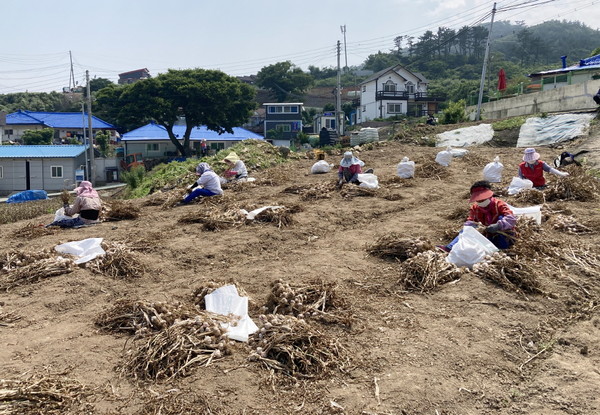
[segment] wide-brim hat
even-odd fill
[[[228,161],[234,164],[241,159],[239,157],[235,152],[231,152],[229,155],[222,160],[223,162]]]
[[[534,161],[538,160],[540,158],[540,154],[536,152],[534,148],[527,148],[524,150],[523,161],[527,162]]]
[[[471,190],[471,193],[470,202],[474,202],[491,198],[494,194],[492,190],[488,188],[484,187],[476,187]]]

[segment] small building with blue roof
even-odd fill
[[[83,131],[88,128],[88,118],[87,113],[77,112],[45,112],[21,110],[6,115],[6,124],[3,129],[0,144],[4,141],[20,141],[25,131],[47,128],[52,128],[55,132],[54,137],[55,141],[59,142],[70,139],[78,139],[81,143],[83,140]],[[94,134],[99,131],[109,131],[111,135],[116,142],[117,135],[115,126],[102,120],[98,117],[92,116],[92,129]]]
[[[125,154],[141,153],[144,159],[153,158],[173,157],[177,155],[177,149],[170,139],[166,128],[156,123],[150,123],[146,125],[131,131],[122,135],[120,140],[124,145]],[[240,127],[233,127],[233,133],[226,133],[220,134],[214,131],[210,130],[205,126],[199,126],[192,129],[190,137],[190,147],[193,151],[199,152],[201,140],[205,139],[209,150],[213,153],[230,147],[242,141],[250,139],[264,140],[264,137],[260,135]],[[174,125],[173,130],[176,137],[181,137],[182,144],[186,126],[184,125]]]
[[[59,191],[66,188],[70,188],[77,182],[76,171],[85,170],[86,160],[86,150],[90,147],[83,145],[1,145],[0,150],[0,194],[5,195],[18,191],[31,190]]]
[[[553,89],[568,85],[583,83],[593,79],[597,79],[598,74],[600,70],[600,54],[579,60],[577,64],[567,66],[566,61],[567,56],[561,57],[562,61],[562,66],[561,68],[533,73],[527,76],[531,78],[531,83],[528,87],[529,90],[540,90],[544,91]]]

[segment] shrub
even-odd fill
[[[466,121],[465,100],[462,99],[456,102],[449,102],[448,106],[442,113],[442,124],[455,124]]]
[[[129,188],[134,189],[138,187],[142,182],[144,178],[146,171],[144,166],[136,166],[132,167],[130,171],[124,171],[121,176],[123,181],[125,181],[129,187]]]

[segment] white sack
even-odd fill
[[[452,160],[453,155],[452,154],[452,148],[450,147],[449,146],[446,150],[438,152],[435,159],[436,162],[441,165],[447,167],[449,166]]]
[[[368,173],[364,174],[358,174],[357,177],[358,181],[360,182],[359,187],[367,188],[371,189],[375,189],[379,188],[377,176],[371,173]]]
[[[499,250],[495,245],[473,227],[469,226],[464,226],[462,232],[459,236],[459,240],[453,247],[447,258],[447,261],[460,267],[465,266],[470,268],[475,264],[483,260],[485,256],[493,253]]]
[[[311,174],[319,174],[326,173],[330,172],[333,166],[326,161],[324,160],[320,160],[313,164],[311,168]]]
[[[74,241],[55,246],[55,250],[60,253],[71,254],[80,258],[73,262],[77,264],[85,263],[101,255],[106,254],[101,245],[103,238],[89,238],[79,241]]]
[[[253,210],[249,212],[248,211],[244,209],[240,209],[240,212],[245,215],[248,220],[254,220],[255,217],[262,212],[268,209],[273,209],[271,210],[276,211],[278,209],[285,207],[283,206],[267,206],[259,208]]]
[[[221,323],[222,327],[227,329],[226,335],[231,339],[244,342],[248,342],[248,336],[258,330],[258,328],[248,315],[248,297],[243,297],[239,296],[237,289],[234,285],[228,285],[219,288],[211,293],[205,296],[205,302],[207,311],[222,315],[233,315],[239,318],[235,323]]]
[[[414,161],[410,161],[408,157],[404,157],[401,162],[397,165],[397,175],[401,178],[410,178],[414,177],[415,166],[415,162]]]
[[[504,168],[503,164],[499,160],[499,156],[496,156],[493,161],[494,162],[489,163],[484,167],[483,172],[483,178],[491,183],[500,183],[502,180],[502,173]]]
[[[450,152],[451,152],[453,157],[459,158],[463,157],[469,153],[469,150],[465,149],[451,149]]]
[[[533,187],[533,182],[530,180],[526,179],[522,179],[518,177],[513,177],[513,178],[508,188],[508,194],[510,195],[514,195],[518,193],[523,190],[532,189]]]

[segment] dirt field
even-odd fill
[[[134,263],[129,275],[124,277],[79,266],[72,272],[15,287],[0,295],[0,360],[5,391],[7,381],[33,382],[42,378],[77,386],[44,397],[56,404],[31,413],[142,414],[373,414],[418,415],[521,414],[600,414],[600,320],[598,304],[600,285],[599,210],[597,201],[557,201],[544,204],[545,220],[535,239],[548,249],[535,257],[515,256],[517,263],[527,264],[540,283],[540,293],[509,290],[466,272],[459,278],[424,292],[408,290],[400,278],[403,263],[367,255],[367,247],[391,232],[407,238],[421,237],[434,244],[445,242],[462,226],[461,208],[466,214],[468,190],[473,181],[480,179],[483,166],[498,154],[505,166],[503,186],[508,184],[521,158],[521,149],[478,147],[435,177],[394,180],[396,164],[406,155],[418,162],[432,161],[439,149],[384,143],[359,155],[379,177],[381,190],[359,193],[356,188],[334,189],[335,174],[308,175],[313,160],[301,160],[252,174],[258,181],[226,190],[224,198],[176,208],[150,204],[150,198],[133,202],[140,208],[141,217],[74,230],[62,230],[46,235],[14,235],[33,220],[0,226],[3,253],[15,249],[29,254],[51,249],[59,243],[99,236],[110,242],[123,242],[146,269]],[[134,379],[124,364],[145,341],[127,334],[102,331],[94,322],[120,299],[192,304],[195,290],[213,282],[224,285],[233,281],[251,297],[250,316],[261,326],[258,316],[267,304],[272,283],[278,278],[294,286],[332,284],[340,306],[319,319],[306,315],[306,324],[323,339],[340,348],[328,367],[315,378],[291,377],[269,371],[266,364],[247,359],[253,348],[241,342],[231,346],[231,353],[206,365],[189,367],[187,376],[155,380]],[[277,222],[239,225],[215,231],[204,230],[202,223],[183,223],[179,220],[210,210],[215,215],[236,207],[249,209],[269,205],[288,206],[292,223],[278,228]],[[587,228],[587,233],[569,233],[551,226],[553,216],[570,215]],[[0,413],[30,413],[13,406],[14,401],[0,399]],[[551,162],[558,150],[541,148],[542,159]],[[514,206],[532,205],[508,196],[501,197]],[[53,215],[46,215],[33,222],[50,223]],[[328,159],[338,164],[339,154]]]

